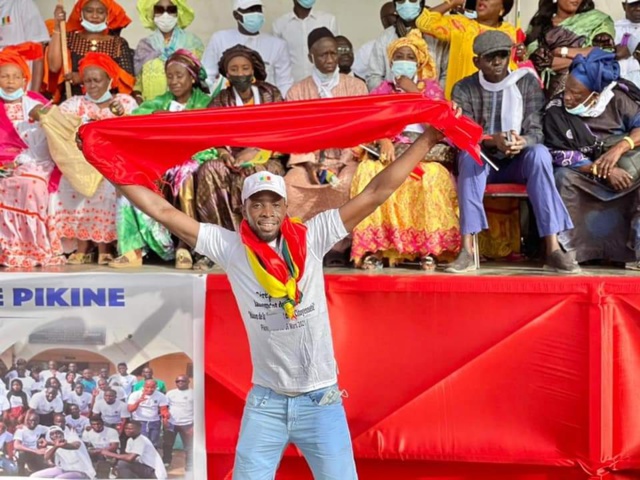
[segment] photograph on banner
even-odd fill
[[[22,478],[131,479],[190,479],[206,477],[206,453],[204,449],[203,349],[205,278],[197,275],[163,274],[34,274],[4,273],[0,278],[0,478]]]

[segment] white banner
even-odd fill
[[[136,463],[148,464],[158,478],[206,478],[206,457],[204,427],[204,308],[206,277],[192,274],[95,274],[3,273],[0,277],[0,370],[2,376],[0,402],[4,423],[0,425],[0,477],[23,478],[36,471],[54,474],[54,468],[64,471],[81,471],[90,475],[67,478],[125,478],[115,472],[150,472]],[[111,389],[117,393],[117,400],[129,405],[126,409],[137,423],[132,427],[125,427],[127,413],[122,413],[121,421],[105,427],[116,429],[120,440],[116,455],[126,455],[135,443],[140,448],[154,444],[156,449],[148,448],[132,462],[100,452],[91,440],[103,436],[104,431],[82,419],[113,406],[105,407],[104,392]],[[43,432],[63,421],[58,412],[63,408],[68,430],[59,447],[46,454],[54,442]],[[79,467],[88,457],[97,473]],[[35,409],[39,415],[38,427],[27,419]],[[29,451],[24,450],[33,438],[39,443]],[[71,415],[72,404],[77,404],[82,413]],[[11,434],[16,455],[11,455]],[[185,465],[193,453],[193,466]],[[21,394],[18,383],[25,386]]]

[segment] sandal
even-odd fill
[[[179,248],[176,252],[175,264],[175,268],[181,270],[187,270],[192,269],[193,265],[193,260],[191,254],[187,249],[183,248]]]
[[[67,260],[67,264],[72,265],[92,264],[94,258],[93,253],[79,253],[77,252],[70,255]]]
[[[208,258],[206,257],[201,257],[194,263],[193,268],[194,271],[207,271],[212,269],[215,263]]]
[[[430,255],[421,258],[419,262],[420,268],[422,271],[431,272],[435,271],[437,266],[437,262],[436,262],[435,258]]]
[[[114,261],[114,256],[110,253],[102,253],[98,255],[98,265],[108,265],[109,263]]]
[[[143,261],[142,260],[141,252],[134,250],[132,250],[116,258],[112,261],[108,263],[109,267],[118,269],[129,268],[133,268],[142,266]]]
[[[363,260],[360,266],[361,270],[379,270],[383,269],[383,263],[381,259],[374,255],[367,255]]]

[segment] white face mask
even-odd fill
[[[107,89],[102,95],[99,99],[95,99],[88,94],[89,93],[85,94],[85,99],[93,103],[99,104],[104,103],[112,99],[114,97],[113,96],[110,90],[111,90],[112,86],[112,82],[110,79]]]
[[[97,24],[92,23],[82,17],[81,25],[85,30],[86,31],[90,33],[100,33],[106,30],[107,30],[107,22],[105,21],[101,23]]]
[[[170,14],[166,12],[161,15],[154,17],[154,22],[157,27],[160,31],[164,33],[168,33],[174,30],[177,24],[178,20],[177,16]]]
[[[15,101],[19,99],[23,96],[24,96],[25,92],[23,88],[20,88],[10,93],[5,92],[1,87],[0,90],[0,98],[6,101]]]

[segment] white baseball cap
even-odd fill
[[[234,11],[240,9],[244,10],[250,8],[254,6],[263,6],[263,1],[261,0],[234,0]]]
[[[245,179],[244,182],[241,197],[242,203],[255,194],[264,191],[271,191],[281,196],[286,202],[287,198],[286,185],[283,177],[266,171],[255,173]]]

